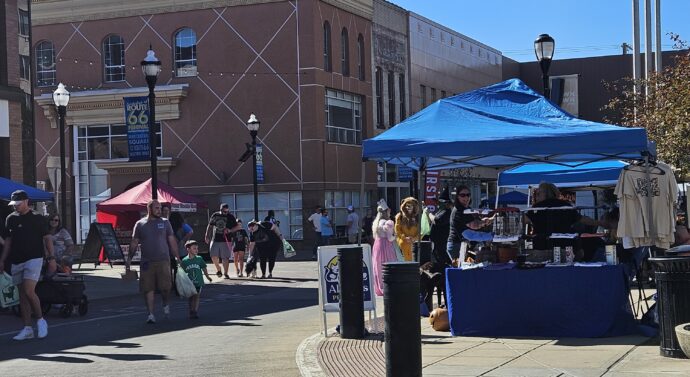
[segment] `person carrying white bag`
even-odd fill
[[[178,271],[177,286],[180,295],[189,299],[189,319],[199,319],[198,314],[200,298],[200,294],[204,283],[202,272],[210,283],[212,279],[208,273],[205,262],[202,257],[198,256],[198,244],[195,240],[190,240],[185,243],[185,247],[188,254],[181,262],[181,267]]]

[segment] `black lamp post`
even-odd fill
[[[67,210],[66,201],[66,186],[66,156],[64,135],[65,131],[65,124],[66,110],[70,97],[70,93],[65,88],[63,84],[59,83],[58,87],[53,94],[53,98],[57,111],[59,119],[59,132],[60,154],[60,212],[63,223],[66,221]]]
[[[253,183],[254,205],[254,220],[259,221],[258,210],[258,193],[257,170],[256,145],[256,139],[260,125],[260,121],[256,117],[254,114],[251,114],[249,119],[247,122],[247,128],[249,129],[252,140],[252,150],[253,172]]]
[[[141,66],[147,82],[149,90],[148,100],[149,110],[149,141],[152,183],[152,199],[157,200],[157,149],[155,124],[155,97],[154,90],[158,75],[161,70],[161,62],[155,57],[155,53],[150,46],[145,59],[141,61]]]
[[[550,92],[548,71],[554,54],[555,46],[555,42],[553,38],[547,34],[541,34],[534,42],[535,53],[541,67],[544,91],[544,96],[548,99],[550,99]]]

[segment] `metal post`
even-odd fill
[[[149,108],[149,137],[150,159],[151,168],[152,188],[152,199],[157,201],[157,191],[158,187],[157,172],[157,148],[155,124],[155,95],[154,90],[157,77],[155,76],[146,76],[146,80],[149,88],[148,102]]]
[[[543,72],[542,76],[543,86],[544,97],[550,100],[550,96],[549,77],[544,68],[542,68]]]
[[[65,136],[64,137],[65,129],[66,106],[58,106],[59,124],[60,161],[60,210],[60,214],[63,224],[66,222],[67,211],[66,200],[67,197],[66,192],[67,185],[66,172],[66,165]]]
[[[365,334],[364,329],[363,282],[362,278],[363,264],[362,260],[363,250],[361,246],[356,247],[348,247],[338,248],[339,268],[340,313],[340,332],[341,338],[348,339],[356,339],[363,338]]]
[[[256,145],[257,147],[256,138],[259,131],[249,131],[252,138],[252,151],[253,173],[253,191],[254,199],[253,197],[254,213],[254,220],[259,221],[258,210],[258,189],[257,166],[257,150]]]
[[[662,64],[662,57],[661,34],[661,15],[660,0],[656,0],[655,3],[655,66],[656,72],[662,72],[663,69]]]
[[[415,262],[395,262],[383,264],[384,302],[386,377],[413,377],[422,376],[422,369],[421,330],[419,296],[420,291],[419,274],[419,264]]]

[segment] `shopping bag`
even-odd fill
[[[0,276],[0,305],[2,308],[6,308],[20,304],[19,303],[19,293],[18,288],[14,285],[12,281],[12,277],[7,273],[3,272]]]
[[[424,208],[421,218],[420,232],[420,236],[422,237],[430,235],[431,227],[428,208]]]
[[[196,288],[191,280],[183,268],[178,268],[176,276],[176,287],[180,296],[185,298],[189,298],[197,294]]]
[[[283,240],[283,248],[284,258],[290,258],[295,256],[296,254],[296,252],[291,244],[290,244],[285,240]]]

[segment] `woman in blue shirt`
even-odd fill
[[[330,245],[330,239],[334,234],[333,227],[330,220],[328,216],[328,212],[325,208],[321,210],[321,220],[320,218],[321,229],[322,245]]]

